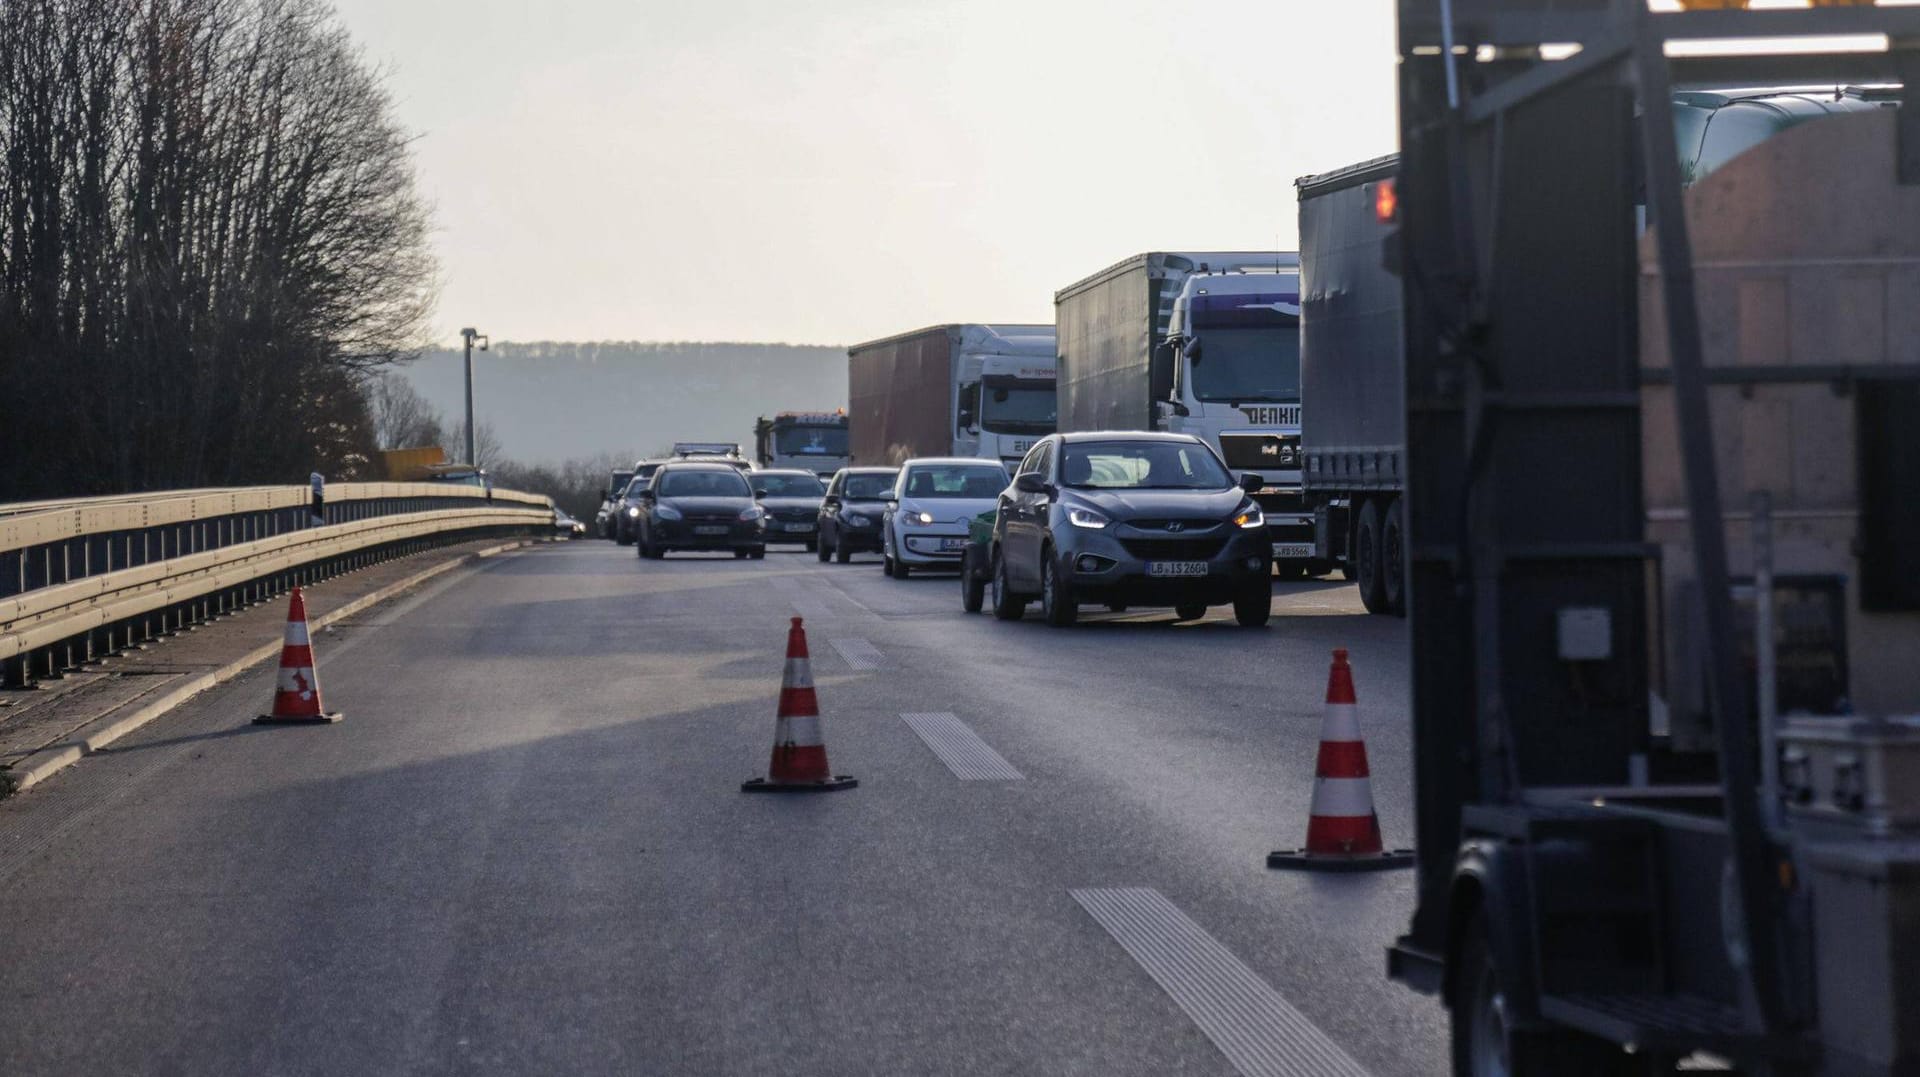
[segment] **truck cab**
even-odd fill
[[[831,412],[786,411],[757,421],[755,428],[755,459],[760,467],[770,469],[805,469],[825,479],[849,464],[849,437],[848,418],[844,408]]]
[[[956,446],[972,445],[967,455],[998,461],[1011,473],[1037,440],[1055,431],[1057,422],[1056,362],[1049,343],[1048,354],[987,354],[968,357],[961,367],[956,410]]]
[[[1314,562],[1313,518],[1303,505],[1301,489],[1300,294],[1298,257],[1265,255],[1258,267],[1211,266],[1186,278],[1174,300],[1166,338],[1156,350],[1154,366],[1157,428],[1201,437],[1214,447],[1237,475],[1260,474],[1266,484],[1255,497],[1267,514],[1274,557],[1284,575],[1324,570],[1329,566]]]

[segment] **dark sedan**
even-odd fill
[[[1212,605],[1231,604],[1241,626],[1265,625],[1271,605],[1271,544],[1261,509],[1248,495],[1265,481],[1251,474],[1239,483],[1206,442],[1185,434],[1081,433],[1049,435],[1028,452],[997,508],[989,584],[995,616],[1005,620],[1019,619],[1030,601],[1039,599],[1048,622],[1061,627],[1075,622],[1079,604],[1172,606],[1181,620],[1197,619]]]
[[[766,549],[766,513],[758,504],[743,472],[724,463],[666,463],[656,471],[649,486],[640,494],[642,511],[637,521],[638,554],[642,558],[657,559],[674,550],[732,551],[736,558],[764,558]]]
[[[831,557],[845,564],[855,552],[882,552],[882,520],[898,474],[898,468],[874,467],[845,468],[836,473],[828,487],[819,514],[818,557],[823,562]]]
[[[825,484],[812,472],[799,469],[754,470],[747,477],[767,516],[767,543],[802,543],[809,551],[817,548],[818,518],[826,491]]]

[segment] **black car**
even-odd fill
[[[1021,462],[1012,486],[1000,497],[992,540],[990,590],[994,614],[1005,621],[1020,618],[1030,600],[1040,600],[1048,622],[1060,626],[1074,624],[1080,604],[1171,606],[1185,621],[1203,616],[1207,606],[1232,603],[1239,624],[1258,627],[1269,620],[1271,599],[1271,546],[1262,510],[1248,495],[1265,481],[1251,474],[1238,482],[1213,450],[1199,438],[1182,434],[1102,432],[1051,435],[1037,443]]]
[[[766,549],[766,513],[759,505],[743,472],[724,463],[675,462],[662,465],[653,475],[649,486],[640,493],[642,511],[637,521],[638,556],[657,560],[672,550],[732,551],[737,558],[764,558]]]
[[[754,470],[746,475],[767,516],[767,542],[772,543],[801,543],[809,550],[817,550],[818,519],[826,490],[825,484],[812,472],[800,469]]]
[[[828,485],[819,513],[818,558],[823,562],[832,557],[845,564],[855,552],[881,552],[883,531],[881,524],[899,469],[883,467],[853,467],[839,470]]]
[[[648,487],[655,472],[667,461],[661,460],[637,462],[627,486],[615,503],[614,514],[614,539],[621,545],[631,545],[637,540],[639,519],[645,509],[641,496]]]

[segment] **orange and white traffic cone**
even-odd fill
[[[340,721],[342,714],[324,711],[309,635],[303,593],[298,586],[292,591],[272,713],[256,717],[255,722],[261,724],[322,724]]]
[[[1346,649],[1333,650],[1306,844],[1304,849],[1272,852],[1266,861],[1270,868],[1345,871],[1375,870],[1413,866],[1414,852],[1408,849],[1385,850],[1371,794],[1370,775],[1364,741],[1359,727],[1355,692]]]
[[[742,792],[813,792],[846,789],[858,785],[854,777],[833,775],[828,763],[802,619],[793,616],[790,627],[784,676],[777,710],[775,739],[768,777],[742,783]]]

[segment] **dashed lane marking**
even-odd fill
[[[905,713],[900,716],[956,776],[964,781],[1024,781],[1024,775],[1009,763],[962,721],[950,712],[928,712],[924,713]]]
[[[883,656],[874,645],[864,639],[854,638],[829,640],[830,644],[853,670],[879,670],[884,662]]]
[[[1230,951],[1156,890],[1145,888],[1098,888],[1070,890],[1072,896],[1188,1015],[1243,1077],[1368,1077],[1368,1072]]]

